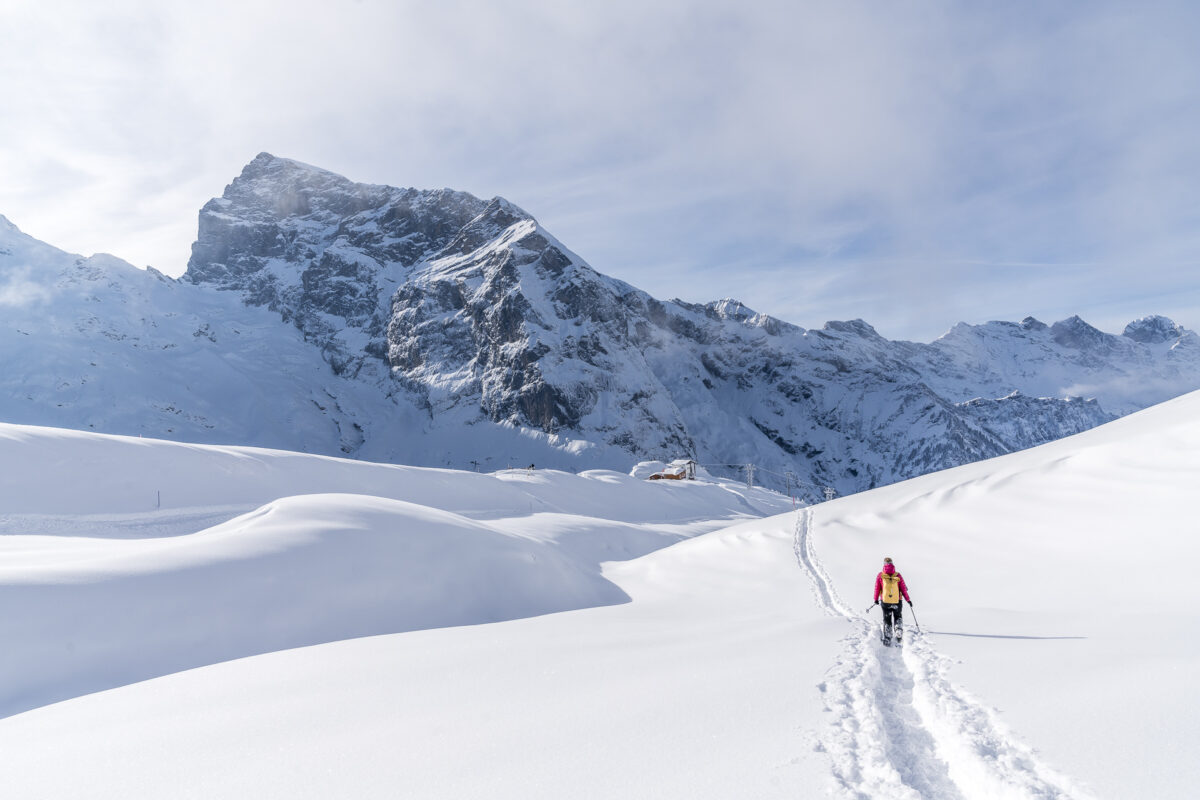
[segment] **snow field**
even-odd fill
[[[1079,435],[1024,452],[932,475],[817,507],[811,537],[833,587],[852,587],[862,609],[870,602],[870,581],[862,567],[891,555],[907,581],[925,634],[905,644],[904,664],[913,681],[913,703],[956,787],[967,797],[1184,797],[1200,776],[1189,750],[1200,738],[1192,709],[1200,706],[1200,693],[1190,678],[1200,666],[1200,649],[1185,632],[1198,629],[1190,571],[1194,485],[1200,477],[1200,395],[1192,394]]]
[[[278,453],[121,440],[28,429],[5,429],[0,441],[3,463],[77,465],[76,483],[98,471],[71,513],[60,512],[46,475],[5,474],[5,491],[22,491],[20,513],[4,520],[7,571],[0,573],[2,617],[27,619],[9,638],[22,658],[45,638],[93,643],[72,672],[38,685],[28,674],[56,661],[52,647],[4,679],[29,686],[25,707],[84,690],[70,681],[108,674],[110,689],[0,719],[0,781],[16,795],[35,797],[689,797],[1008,798],[1187,797],[1200,776],[1194,757],[1200,648],[1186,632],[1197,630],[1189,557],[1200,456],[1200,394],[1190,395],[1060,442],[766,519],[744,520],[791,505],[732,483],[642,482],[607,471],[582,475],[518,471],[490,475],[376,466]],[[909,630],[902,648],[883,648],[866,607],[884,554],[905,574],[923,634]],[[164,471],[179,478],[180,508],[146,512],[137,480]],[[167,613],[131,622],[136,605],[192,604],[198,625]],[[287,645],[269,638],[288,626],[324,644],[225,660]],[[179,664],[144,665],[182,652],[209,666],[165,675]],[[206,525],[241,502],[248,514],[184,535],[185,518]],[[97,521],[104,538],[82,537],[78,513]],[[288,485],[324,494],[269,498]],[[221,635],[245,636],[239,647],[221,651]],[[481,625],[496,608],[518,618]],[[137,446],[154,451],[157,466],[139,462]],[[96,652],[113,636],[122,657]],[[366,624],[399,632],[362,637]],[[37,523],[41,536],[20,535],[20,525]],[[130,684],[136,670],[163,677]],[[173,650],[172,626],[189,644]]]
[[[813,643],[832,639],[833,627],[806,603],[807,589],[795,579],[788,516],[772,524],[750,523],[605,569],[634,602],[489,625],[440,628],[285,651],[184,672],[38,709],[0,722],[0,781],[27,796],[314,797],[611,797],[616,796],[789,797],[823,767],[804,730],[821,721],[817,694],[797,676],[818,673],[836,651]]]
[[[0,522],[0,604],[0,634],[9,654],[0,666],[0,714],[8,715],[65,699],[191,668],[273,651],[375,634],[483,623],[628,601],[627,595],[600,574],[601,561],[637,556],[724,523],[786,507],[786,500],[770,493],[694,482],[661,487],[607,471],[580,475],[522,470],[491,475],[387,466],[275,451],[199,446],[16,426],[0,426],[0,461],[20,467],[5,470],[0,487],[8,513]],[[145,511],[148,485],[181,507]]]
[[[283,499],[206,531],[167,539],[110,540],[18,537],[20,550],[5,549],[5,566],[0,571],[4,603],[25,613],[0,619],[0,635],[10,648],[0,672],[5,697],[0,712],[9,714],[53,701],[211,663],[298,646],[374,634],[502,620],[625,601],[627,596],[591,569],[551,543],[533,541],[454,514],[398,501],[351,495],[312,495]]]

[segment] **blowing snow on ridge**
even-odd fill
[[[1200,386],[1200,345],[1195,334],[1164,318],[1139,319],[1118,336],[1101,332],[1076,317],[1050,325],[1034,320],[957,326],[931,344],[886,340],[860,319],[807,330],[754,312],[732,299],[701,305],[661,300],[596,272],[518,207],[501,198],[481,199],[452,190],[424,191],[355,183],[325,170],[263,153],[199,213],[199,234],[182,280],[135,269],[115,257],[76,257],[31,239],[6,221],[0,228],[0,298],[6,309],[0,349],[9,368],[0,383],[0,414],[9,421],[204,442],[259,445],[396,463],[493,469],[530,463],[567,469],[621,468],[643,459],[692,458],[719,474],[741,474],[739,465],[755,463],[758,481],[815,499],[827,485],[844,494],[1052,441]]]

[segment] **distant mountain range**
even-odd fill
[[[104,255],[80,258],[33,239],[0,216],[0,420],[201,442],[256,445],[382,461],[487,470],[528,464],[567,469],[605,467],[626,471],[635,460],[692,457],[715,473],[734,474],[754,462],[759,481],[816,499],[826,485],[844,494],[1060,438],[1200,387],[1200,339],[1163,316],[1137,320],[1120,335],[1105,334],[1076,317],[1048,325],[1035,320],[957,326],[931,344],[886,340],[861,319],[805,330],[726,300],[700,305],[661,300],[595,271],[513,203],[448,190],[424,191],[354,183],[324,170],[263,153],[199,213],[199,232],[185,276],[176,280]]]

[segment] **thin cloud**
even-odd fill
[[[48,288],[32,279],[30,268],[11,270],[0,276],[0,307],[11,309],[28,307],[48,301],[52,295]]]
[[[356,180],[503,195],[526,208],[595,267],[662,296],[737,297],[753,307],[809,327],[833,317],[863,317],[894,337],[929,339],[959,320],[992,319],[1008,309],[1121,312],[1113,296],[1147,294],[1164,308],[1200,284],[1194,264],[1200,251],[1200,151],[1192,133],[1200,127],[1200,57],[1192,40],[1200,9],[1184,3],[939,5],[921,11],[872,3],[610,3],[362,2],[350,4],[218,0],[202,5],[120,1],[112,3],[11,3],[0,36],[0,72],[6,84],[6,120],[0,131],[0,211],[36,236],[73,252],[105,251],[179,275],[186,264],[199,210],[261,149],[317,164]]]

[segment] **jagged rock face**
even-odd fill
[[[1124,336],[1138,343],[1155,345],[1159,344],[1174,343],[1189,335],[1194,338],[1195,336],[1168,318],[1161,316],[1148,316],[1130,323],[1123,332]]]
[[[808,331],[757,315],[723,316],[717,304],[702,308],[668,305],[668,329],[687,332],[699,355],[689,369],[683,368],[677,347],[646,347],[660,374],[676,374],[665,383],[674,396],[691,396],[689,404],[680,403],[700,459],[728,463],[752,461],[772,472],[808,483],[805,493],[812,496],[816,486],[832,486],[843,494],[1026,447],[1090,428],[1112,418],[1098,403],[1022,397],[1014,393],[996,400],[964,402],[955,394],[931,389],[934,377],[916,366],[933,346],[889,342],[860,320]]]
[[[533,220],[517,215],[496,200],[471,227],[486,230],[491,236],[471,236],[478,246],[436,257],[394,295],[388,335],[388,359],[395,373],[423,393],[433,414],[467,404],[477,406],[489,421],[536,428],[548,434],[580,429],[587,417],[600,416],[613,420],[588,432],[607,444],[629,450],[634,441],[623,423],[632,415],[654,420],[640,444],[662,451],[686,452],[692,449],[684,426],[628,335],[629,321],[615,283],[602,278],[537,227]]]
[[[1086,429],[1113,417],[1104,402],[1068,400],[1069,390],[1122,380],[1147,371],[1173,387],[1195,387],[1196,354],[1149,354],[1144,344],[1183,335],[1169,323],[1140,321],[1123,338],[1104,334],[1076,317],[1048,326],[1036,320],[957,327],[932,345],[887,341],[862,320],[829,323],[820,331],[806,331],[725,300],[702,306],[656,300],[630,286],[599,275],[542,229],[532,217],[503,199],[355,184],[330,173],[262,153],[219,198],[205,206],[187,277],[192,282],[238,291],[248,303],[268,305],[302,330],[339,373],[357,375],[373,364],[387,369],[363,374],[387,394],[402,388],[426,411],[432,425],[484,421],[591,445],[635,459],[691,455],[714,466],[754,462],[774,476],[849,492],[1028,446]],[[1121,414],[1139,405],[1114,391],[1112,403]]]
[[[482,213],[486,204],[469,194],[447,190],[425,192],[353,183],[341,176],[264,153],[255,158],[225,190],[223,196],[212,200],[200,211],[199,232],[184,280],[241,293],[248,304],[269,306],[299,328],[324,351],[335,372],[357,371],[368,358],[383,359],[389,312],[388,296],[408,278],[407,270],[445,248],[462,247],[466,225]]]
[[[171,318],[192,320],[196,303],[224,323],[189,332],[191,350],[222,353],[244,379],[246,397],[275,398],[282,388],[297,400],[254,423],[222,411],[233,377],[210,395],[185,364],[159,359],[146,365],[167,387],[188,387],[144,414],[163,423],[146,432],[275,446],[303,419],[295,448],[430,465],[493,468],[533,460],[545,466],[626,468],[632,461],[690,456],[726,475],[753,461],[760,481],[818,499],[827,485],[843,494],[1049,441],[1200,386],[1200,341],[1164,317],[1138,320],[1120,336],[1102,333],[1076,317],[1049,326],[1034,319],[957,326],[932,344],[888,341],[862,320],[830,323],[811,331],[756,313],[733,299],[701,305],[662,301],[594,271],[526,213],[500,197],[485,201],[467,194],[357,184],[317,168],[261,153],[200,215],[200,232],[184,279],[161,290],[177,307]],[[270,316],[288,336],[265,330],[262,315]],[[327,372],[319,372],[295,347],[298,341]],[[254,438],[267,422],[274,426],[269,442]],[[177,421],[189,414],[204,423],[191,429]],[[104,383],[91,372],[84,392]]]
[[[303,331],[323,352],[336,373],[378,378],[378,366],[435,415],[452,409],[477,411],[492,422],[531,427],[550,435],[577,428],[583,417],[611,404],[613,416],[634,411],[657,421],[640,445],[669,453],[692,449],[678,415],[652,395],[610,385],[615,355],[596,330],[582,331],[582,320],[602,327],[622,315],[599,277],[540,228],[530,215],[499,197],[487,202],[452,191],[427,192],[357,184],[319,169],[261,153],[226,190],[201,210],[199,236],[185,277],[189,282],[239,292],[249,304],[269,306]],[[610,426],[609,444],[624,448],[635,441],[619,426]],[[569,335],[555,336],[561,318],[580,321]],[[572,364],[547,380],[545,367]],[[628,394],[615,404],[605,395]]]

